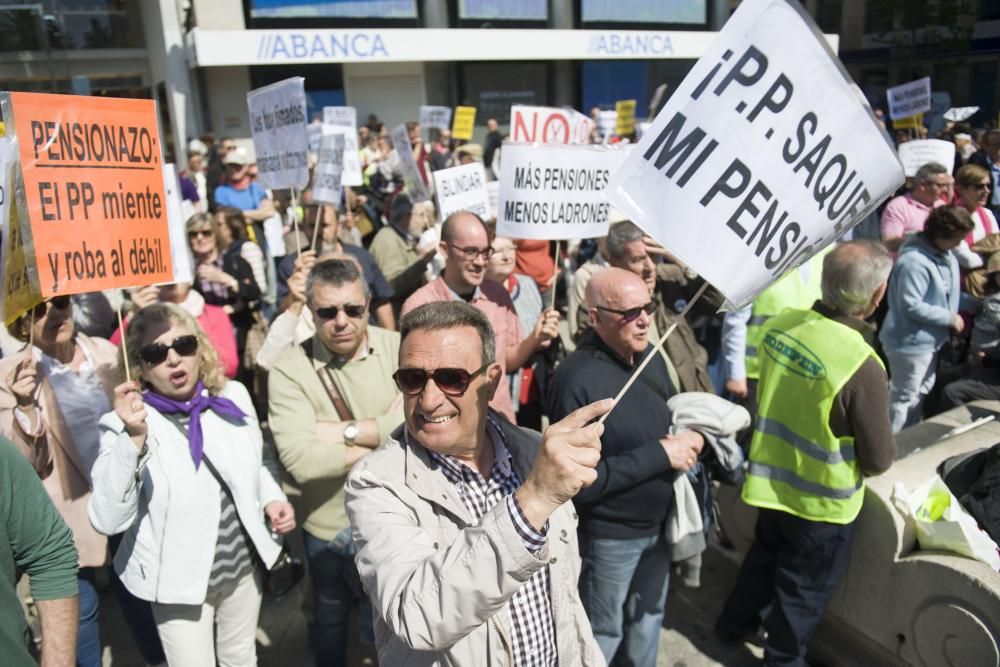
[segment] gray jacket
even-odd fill
[[[418,445],[406,445],[401,425],[381,447],[357,464],[346,481],[346,505],[358,551],[356,564],[375,611],[375,633],[380,665],[482,667],[514,665],[507,602],[532,575],[548,563],[550,570],[550,597],[560,665],[605,665],[578,594],[580,563],[577,540],[577,515],[569,502],[550,516],[547,543],[536,555],[526,549],[513,525],[505,503],[499,503],[476,524],[453,486],[439,470],[432,469],[427,451]],[[539,433],[518,428],[498,416],[519,478],[526,479],[532,467],[539,443]]]

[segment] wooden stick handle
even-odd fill
[[[611,413],[654,356],[659,353],[668,337],[672,334],[677,327],[680,320],[685,318],[688,313],[701,297],[709,285],[706,281],[683,309],[679,315],[680,319],[670,326],[661,337],[654,347],[634,372],[628,381],[615,397],[614,402],[610,410],[601,417],[598,422],[603,424],[606,419]]]
[[[320,204],[318,208],[317,216],[313,234],[312,242],[310,247],[314,250],[318,259],[320,253],[320,249],[317,245],[320,230],[322,225],[324,209],[326,208],[326,204]]]
[[[117,311],[119,325],[119,329],[121,334],[120,338],[122,347],[122,356],[127,381],[132,383],[132,378],[130,369],[126,338],[126,332],[124,322],[121,313],[120,307]]]
[[[299,230],[297,211],[297,197],[295,188],[291,188],[291,209],[293,217],[293,229],[296,246],[297,256],[301,256],[302,252],[301,240]]]

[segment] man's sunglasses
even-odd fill
[[[364,316],[367,306],[365,305],[355,305],[350,304],[341,306],[332,306],[314,309],[315,316],[323,320],[332,320],[336,319],[341,309],[349,319],[360,319]]]
[[[418,394],[423,391],[429,378],[433,380],[442,393],[451,396],[461,396],[467,390],[472,379],[484,372],[491,365],[487,363],[475,371],[471,372],[458,368],[440,368],[430,371],[418,368],[400,368],[392,376],[397,386],[402,393],[412,396]]]
[[[655,312],[657,305],[652,301],[642,306],[622,310],[601,306],[596,306],[597,309],[616,314],[621,316],[621,323],[626,324],[638,319],[644,311],[647,315],[651,315]]]
[[[173,349],[179,356],[192,356],[198,351],[198,338],[194,335],[178,336],[169,346],[162,343],[151,343],[141,348],[138,353],[139,358],[143,361],[151,365],[157,365],[165,361],[170,350]]]

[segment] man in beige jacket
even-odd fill
[[[399,367],[393,378],[404,397],[404,425],[396,429],[385,444],[356,464],[347,481],[346,504],[358,550],[356,565],[375,609],[375,632],[380,664],[401,665],[518,665],[604,665],[576,589],[580,565],[576,534],[576,515],[569,500],[595,479],[603,427],[589,422],[611,409],[610,399],[588,405],[548,428],[543,436],[513,425],[487,406],[503,377],[492,329],[484,314],[462,301],[448,301],[421,305],[402,319]]]

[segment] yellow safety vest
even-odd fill
[[[757,379],[759,375],[758,347],[760,342],[762,326],[767,320],[779,314],[786,309],[809,309],[821,296],[821,281],[823,257],[834,247],[832,243],[828,249],[820,252],[809,260],[809,278],[804,282],[798,268],[791,270],[756,297],[753,302],[751,316],[747,326],[745,359],[746,377],[750,379]]]
[[[879,360],[877,355],[857,331],[810,310],[789,310],[769,320],[763,327],[758,390],[759,411],[751,445],[749,467],[742,491],[743,500],[750,505],[784,511],[809,520],[846,524],[854,521],[862,506],[864,480],[856,458],[853,437],[837,438],[830,429],[829,418],[836,395],[869,357]]]

